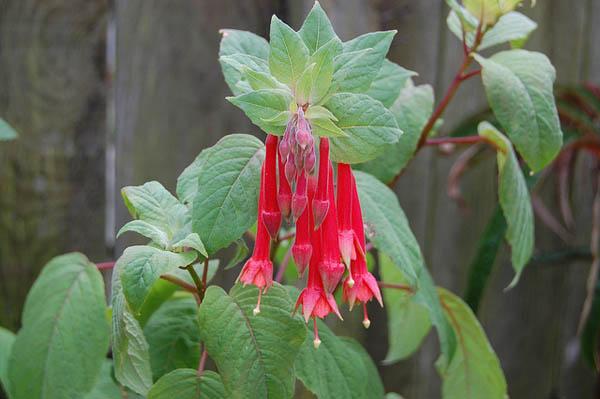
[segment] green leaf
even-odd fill
[[[478,17],[478,19],[482,20],[484,24],[490,26],[495,24],[499,17],[513,10],[523,0],[463,0],[463,4],[468,11],[473,15]]]
[[[459,18],[459,23],[462,23],[462,28],[459,24],[459,29],[463,29],[467,32],[475,31],[479,23],[478,18],[472,14],[465,8],[456,0],[446,0],[446,2],[450,8]],[[450,30],[453,30],[453,27],[449,25]],[[460,37],[462,40],[462,33]]]
[[[334,62],[334,70],[331,89],[333,93],[340,92],[349,92],[360,93],[368,90],[378,72],[381,67],[381,62],[372,48],[351,52],[345,52],[335,57]]]
[[[9,385],[12,399],[61,398],[72,398],[81,397],[93,387],[99,373],[109,345],[109,326],[107,322],[103,278],[94,264],[88,261],[84,254],[72,253],[54,258],[44,268],[27,296],[22,318],[22,327],[13,345],[8,368]]]
[[[539,171],[554,159],[562,145],[562,134],[553,94],[553,85],[555,78],[555,70],[544,54],[522,50],[511,50],[498,53],[487,59],[476,55],[476,59],[482,66],[482,76],[488,100],[496,117],[519,152],[534,172]]]
[[[133,314],[124,296],[120,275],[125,263],[119,260],[114,267],[111,286],[112,290],[111,300],[112,306],[112,347],[115,375],[117,381],[135,392],[145,396],[152,385],[152,373],[150,363],[149,348],[140,324]]]
[[[169,300],[162,305],[152,316],[144,328],[144,333],[150,348],[150,358],[153,375],[155,380],[168,373],[178,368],[192,368],[197,367],[200,356],[200,334],[197,317],[197,305],[195,299],[189,296],[182,298]]]
[[[396,393],[390,392],[392,393],[388,393],[385,395],[385,399],[405,399],[402,396]]]
[[[142,220],[134,220],[125,224],[118,232],[116,236],[119,237],[126,232],[135,232],[143,236],[148,238],[163,248],[167,248],[169,244],[169,239],[166,232],[159,228],[154,225]]]
[[[0,118],[0,141],[7,141],[16,139],[18,136],[17,132],[15,131],[13,127],[8,124],[4,119]]]
[[[186,248],[191,248],[197,251],[206,258],[208,257],[206,250],[198,234],[196,233],[191,233],[184,238],[172,244],[170,248],[174,250],[183,250]]]
[[[400,94],[401,90],[405,87],[407,82],[412,76],[416,76],[418,74],[408,70],[384,58],[384,61],[378,74],[375,78],[366,94],[383,103],[386,108],[389,108],[396,100]]]
[[[267,60],[250,55],[239,53],[220,57],[219,60],[225,80],[232,92],[236,95],[238,95],[249,92],[251,87],[245,79],[245,73],[249,70],[256,71],[254,72],[269,74],[269,69]],[[239,83],[247,83],[246,89]]]
[[[357,165],[358,169],[365,171],[372,174],[385,183],[389,183],[395,178],[414,156],[422,130],[433,111],[434,99],[433,88],[429,85],[414,86],[410,80],[401,92],[399,96],[390,109],[396,120],[399,127],[404,133],[400,140],[396,144],[387,147],[381,155],[375,159],[363,164]]]
[[[411,230],[394,192],[374,177],[362,172],[355,172],[355,176],[362,208],[366,224],[372,229],[372,234],[369,238],[376,248],[388,256],[400,270],[409,283],[416,291],[414,301],[426,307],[429,311],[429,316],[432,323],[436,327],[440,341],[441,348],[447,359],[452,359],[456,345],[456,339],[443,313],[432,279],[426,267],[418,244]]]
[[[261,141],[251,135],[233,134],[225,137],[218,142],[208,156],[198,182],[200,188],[193,202],[193,230],[199,234],[209,255],[213,254],[218,250],[227,246],[241,236],[256,220],[260,173],[262,163],[264,159],[264,146]]]
[[[308,108],[305,114],[305,117],[310,120],[315,119],[329,119],[333,121],[337,121],[337,118],[327,109],[321,106],[313,105]]]
[[[224,270],[228,270],[235,267],[243,261],[247,257],[249,253],[249,249],[244,239],[240,238],[235,241],[236,251],[234,255],[228,263],[224,268]]]
[[[373,49],[374,53],[379,57],[381,57],[381,62],[382,64],[388,51],[394,36],[398,32],[395,30],[391,30],[387,31],[380,31],[367,33],[357,37],[347,42],[343,43],[343,49],[344,53],[358,51],[368,49]]]
[[[6,392],[10,392],[8,384],[8,364],[12,346],[16,338],[15,334],[8,330],[0,327],[0,384]]]
[[[186,206],[181,203],[159,183],[155,181],[152,181],[140,186],[130,186],[124,187],[121,191],[125,204],[133,218],[138,219],[151,225],[164,232],[169,240],[189,222],[189,214]]]
[[[319,137],[347,137],[347,134],[336,125],[332,120],[328,119],[321,118],[311,119],[310,122],[313,134]]]
[[[478,244],[477,252],[469,268],[469,274],[468,281],[464,296],[465,301],[476,314],[483,295],[483,293],[495,262],[496,257],[506,231],[506,222],[499,205],[488,223],[484,232]]]
[[[207,290],[199,311],[199,317],[201,336],[210,356],[215,362],[223,381],[228,398],[290,398],[294,391],[294,383],[293,366],[297,353],[305,338],[306,329],[299,317],[292,317],[291,313],[293,304],[284,288],[276,283],[261,299],[261,312],[254,317],[253,312],[257,302],[258,290],[254,287],[234,286],[229,295],[219,287],[211,286]]]
[[[523,44],[532,32],[537,28],[537,24],[525,15],[518,12],[510,12],[507,14],[503,15],[493,27],[486,32],[477,50],[483,50],[501,44],[517,41]],[[450,30],[462,41],[462,27],[460,19],[456,13],[452,11],[448,16],[447,23]],[[475,32],[467,32],[466,37],[468,46],[472,46],[475,36]]]
[[[534,224],[533,213],[527,185],[515,154],[509,140],[504,136],[488,122],[481,122],[478,128],[479,135],[491,141],[498,148],[497,155],[499,188],[498,192],[500,205],[507,223],[506,238],[512,249],[511,260],[516,274],[509,288],[517,284],[523,269],[531,257],[534,244]]]
[[[117,262],[124,294],[132,311],[137,314],[146,300],[154,283],[159,279],[161,275],[171,272],[177,268],[186,266],[190,264],[196,259],[197,255],[195,252],[174,253],[149,246],[133,246],[127,248]]]
[[[442,393],[443,399],[476,399],[480,398],[493,399],[504,399],[508,396],[505,378],[498,359],[486,337],[485,333],[472,311],[460,298],[448,291],[440,288],[439,294],[446,314],[458,339],[458,344],[455,356],[447,367],[437,367],[443,379]]]
[[[332,158],[335,162],[358,163],[372,159],[384,151],[385,147],[397,142],[403,132],[398,128],[394,115],[378,101],[364,94],[340,93],[332,96],[324,106],[333,113],[338,120],[336,124],[348,136],[331,139],[331,148]]]
[[[263,72],[250,69],[251,68],[244,67],[242,70],[242,78],[245,79],[253,90],[270,89],[278,89],[289,90],[286,86],[278,82],[268,73]]]
[[[385,307],[388,317],[388,327],[389,349],[383,364],[391,364],[399,360],[406,358],[414,353],[420,346],[423,340],[427,335],[431,328],[431,324],[426,308],[412,300],[413,294],[409,292],[398,289],[389,289],[383,288]],[[388,257],[380,253],[380,271],[382,279],[387,283],[391,283],[409,285],[402,273]]]
[[[295,93],[295,99],[297,104],[303,105],[308,103],[309,101],[313,86],[313,78],[316,65],[317,64],[313,63],[308,66],[300,76],[297,83]]]
[[[353,399],[382,398],[384,393],[379,376],[373,370],[374,366],[372,361],[364,351],[356,349],[358,345],[351,339],[337,337],[324,322],[318,320],[319,337],[322,342],[317,350],[313,345],[313,328],[310,322],[309,331],[295,362],[296,377],[302,381],[306,388],[312,392],[320,399],[352,398]],[[372,377],[374,381],[369,381]]]
[[[177,183],[176,192],[178,197],[181,202],[191,207],[192,202],[198,191],[198,179],[202,171],[203,165],[212,149],[212,147],[202,150],[201,152],[189,166],[187,166],[177,179]]]
[[[244,54],[267,60],[269,53],[269,43],[263,38],[251,32],[231,29],[222,29],[219,31],[222,35],[219,52],[219,56],[227,56],[235,54]]]
[[[122,398],[121,392],[119,387],[114,380],[112,376],[113,367],[111,359],[105,359],[102,366],[99,376],[92,390],[85,395],[83,399],[117,399]]]
[[[275,78],[284,83],[294,86],[300,76],[306,67],[309,56],[309,51],[299,34],[282,21],[275,15],[273,15],[270,28],[270,42],[269,65],[271,73]]]
[[[320,48],[310,57],[309,63],[314,63],[315,65],[313,80],[313,87],[311,92],[310,101],[311,104],[317,104],[324,98],[330,89],[333,77],[334,67],[334,58],[342,52],[342,45],[340,40],[336,36]]]
[[[217,373],[210,371],[204,371],[200,377],[197,371],[192,369],[178,369],[162,377],[152,388],[148,394],[148,399],[225,399],[226,397],[223,385],[220,377]]]
[[[263,89],[248,93],[235,97],[229,97],[226,99],[241,109],[251,120],[257,126],[267,133],[273,134],[282,135],[287,121],[287,119],[279,119],[283,112],[289,111],[290,104],[293,99],[289,93],[283,90],[277,89]]]
[[[322,47],[333,39],[339,40],[333,28],[329,19],[317,0],[307,16],[301,28],[298,33],[309,50],[310,54],[317,52]]]

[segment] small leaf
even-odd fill
[[[386,59],[385,58],[382,66],[366,94],[383,103],[386,108],[389,108],[399,96],[401,91],[406,85],[409,78],[418,74],[408,70]]]
[[[16,139],[18,136],[17,132],[15,131],[13,127],[8,124],[4,119],[0,118],[0,141],[7,141]]]
[[[218,250],[225,247],[240,237],[250,227],[255,223],[257,214],[258,193],[261,167],[264,157],[264,146],[261,141],[250,135],[233,134],[225,137],[218,142],[208,156],[198,181],[199,190],[193,202],[193,231],[198,233],[209,255],[213,254]]]
[[[154,225],[142,220],[134,220],[125,224],[118,232],[116,236],[118,239],[121,235],[126,232],[135,232],[143,236],[148,238],[163,248],[167,248],[169,244],[169,239],[164,231],[160,229]]]
[[[337,121],[337,118],[327,109],[321,106],[315,105],[317,106],[310,106],[307,110],[305,114],[306,118],[310,120],[313,119],[329,119],[335,122]]]
[[[122,397],[120,388],[114,380],[112,376],[113,367],[111,359],[104,359],[99,376],[92,390],[85,395],[83,399],[117,399]]]
[[[301,105],[309,103],[310,95],[312,90],[313,84],[313,80],[314,72],[316,64],[312,63],[306,68],[299,78],[296,86],[295,95],[296,103]]]
[[[225,80],[232,92],[236,95],[240,95],[250,91],[250,87],[247,81],[244,80],[246,70],[249,69],[258,73],[270,74],[267,60],[250,55],[239,53],[220,57],[219,60]],[[246,83],[246,89],[243,89],[242,83]]]
[[[478,19],[465,8],[456,0],[446,0],[446,2],[450,8],[459,18],[459,24],[462,23],[462,27],[459,26],[461,30],[463,29],[467,32],[475,31],[479,23]],[[449,25],[450,30],[453,31],[454,27]],[[462,33],[461,36],[462,40]]]
[[[133,314],[124,296],[120,275],[124,263],[119,261],[114,267],[111,286],[112,290],[111,300],[112,306],[112,348],[116,380],[135,392],[145,396],[152,385],[152,374],[149,355],[149,348],[140,324]]]
[[[269,43],[263,38],[251,32],[231,29],[221,29],[219,32],[223,35],[220,43],[219,56],[227,56],[235,54],[244,54],[267,60],[269,53]]]
[[[499,180],[499,187],[498,192],[500,205],[507,223],[506,238],[511,246],[512,253],[511,258],[516,274],[509,287],[516,285],[523,269],[531,257],[534,244],[534,224],[533,213],[527,185],[515,154],[508,139],[504,136],[488,122],[481,122],[478,128],[479,135],[488,139],[498,148],[497,157]]]
[[[197,302],[190,296],[184,298],[173,299],[166,302],[152,315],[144,329],[144,333],[148,342],[152,372],[155,380],[168,373],[178,368],[187,368],[197,367],[200,356],[200,335],[197,317]]]
[[[562,145],[562,134],[553,94],[553,83],[555,79],[555,70],[545,55],[523,50],[512,50],[496,53],[488,60],[476,54],[476,59],[482,66],[482,77],[487,97],[494,114],[519,152],[534,172],[539,171],[554,159]]]
[[[80,253],[72,253],[54,258],[44,268],[27,296],[22,319],[23,325],[12,347],[8,369],[10,391],[12,399],[71,398],[83,397],[93,386],[99,373],[109,345],[109,327],[106,317],[106,309],[103,279],[96,266]]]
[[[261,312],[254,317],[253,312],[257,302],[258,290],[254,287],[234,286],[229,295],[218,286],[209,286],[199,310],[199,320],[202,339],[211,358],[215,361],[225,387],[226,397],[237,398],[290,398],[294,392],[294,383],[293,364],[299,349],[305,338],[306,330],[303,322],[297,317],[292,317],[291,313],[293,304],[284,288],[276,283],[261,299]]]
[[[269,65],[271,73],[275,78],[284,83],[294,86],[300,76],[306,67],[309,56],[309,51],[299,34],[274,15],[273,15],[270,28],[270,42]]]
[[[361,399],[382,398],[384,393],[380,378],[371,360],[365,352],[356,348],[357,343],[351,339],[337,337],[324,322],[318,320],[319,337],[323,343],[316,350],[313,345],[313,328],[310,322],[309,331],[295,362],[296,376],[302,381],[306,388],[316,395],[320,399],[330,399],[344,398]],[[376,388],[371,392],[371,384]]]
[[[236,251],[234,255],[228,263],[224,268],[224,270],[228,270],[235,267],[243,261],[247,257],[249,253],[249,249],[244,239],[240,238],[235,241]]]
[[[342,52],[342,43],[336,36],[316,51],[310,58],[309,62],[315,64],[313,80],[313,85],[310,98],[310,104],[318,104],[326,95],[330,89],[333,77],[334,67],[334,58]]]
[[[133,246],[127,248],[117,262],[119,269],[124,294],[131,309],[134,313],[138,313],[145,301],[154,283],[159,279],[161,275],[168,273],[180,267],[186,266],[190,264],[197,258],[196,252],[175,253],[148,246]]]
[[[226,99],[241,109],[251,120],[257,126],[267,133],[282,135],[286,124],[287,120],[279,118],[282,114],[289,110],[289,106],[293,99],[289,93],[283,90],[277,89],[262,89],[235,97],[229,97]]]
[[[211,371],[205,371],[199,376],[197,371],[192,369],[177,369],[164,376],[154,384],[148,394],[148,399],[223,399],[227,398],[220,376],[216,373]]]
[[[253,90],[270,89],[278,89],[289,90],[286,86],[280,83],[275,79],[268,73],[263,72],[254,70],[247,67],[242,67],[242,75],[243,79],[247,81],[250,86]]]
[[[413,293],[408,292],[398,289],[389,289],[383,288],[385,308],[388,316],[388,327],[389,349],[383,364],[391,364],[412,355],[420,346],[423,340],[431,329],[431,325],[426,308],[412,300]],[[380,254],[380,271],[382,279],[385,283],[408,284],[402,273],[387,256]]]
[[[443,314],[439,300],[431,277],[426,267],[418,244],[411,230],[405,215],[400,206],[394,192],[374,177],[362,172],[355,172],[355,176],[362,208],[364,214],[365,222],[373,232],[369,238],[376,248],[387,255],[400,270],[409,283],[416,291],[414,301],[428,308],[430,320],[436,327],[440,341],[442,352],[447,359],[452,359],[456,346],[456,338]]]
[[[166,234],[169,240],[189,222],[189,214],[186,206],[181,203],[159,183],[155,181],[152,181],[140,186],[132,186],[124,187],[121,191],[125,204],[133,217],[152,225]]]
[[[332,158],[335,162],[358,163],[372,159],[384,151],[386,147],[397,142],[403,132],[398,128],[394,115],[378,101],[364,94],[340,93],[332,96],[324,106],[333,113],[338,120],[336,124],[347,136],[332,139],[331,144]]]
[[[440,288],[439,293],[445,313],[458,339],[457,353],[447,367],[438,366],[438,370],[443,378],[442,395],[444,399],[504,399],[508,396],[505,378],[498,359],[486,337],[485,332],[470,309],[461,299],[445,289]]]
[[[8,330],[0,327],[0,384],[4,389],[5,392],[10,392],[8,384],[8,365],[9,359],[13,344],[16,338],[15,334]]]
[[[320,137],[347,137],[347,134],[336,125],[332,120],[328,119],[317,118],[309,121],[311,125],[313,134]]]
[[[464,7],[473,15],[478,17],[485,25],[491,26],[495,24],[499,17],[513,10],[517,5],[524,0],[463,0]]]
[[[186,248],[191,248],[197,251],[206,258],[208,257],[206,250],[198,234],[196,233],[191,233],[181,240],[171,245],[172,250],[182,250]]]
[[[414,156],[422,130],[433,111],[434,99],[433,88],[429,85],[414,86],[410,80],[390,109],[396,120],[399,127],[404,133],[397,143],[387,147],[379,157],[366,163],[357,165],[357,168],[372,174],[385,183],[389,183],[395,178]]]
[[[301,28],[298,33],[309,50],[310,54],[312,54],[316,52],[327,43],[333,39],[338,39],[336,35],[329,19],[317,0],[315,4],[307,16]]]

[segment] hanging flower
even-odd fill
[[[339,246],[342,259],[349,269],[351,260],[356,259],[356,252],[354,246],[354,232],[352,228],[352,187],[353,177],[351,168],[349,164],[338,163],[337,202],[339,234]]]
[[[330,163],[329,158],[329,141],[327,137],[323,137],[320,139],[319,150],[319,158],[318,181],[315,196],[312,202],[313,216],[315,229],[318,229],[321,225],[327,213],[329,206],[329,202],[327,194],[328,181],[329,177],[329,167]]]
[[[276,240],[281,223],[281,213],[279,209],[277,183],[277,157],[278,137],[268,134],[265,142],[266,150],[266,154],[263,167],[264,191],[264,206],[260,212],[261,218],[271,238]]]

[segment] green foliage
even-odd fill
[[[44,268],[28,295],[22,317],[22,326],[13,345],[8,366],[9,387],[12,399],[60,398],[81,397],[92,388],[100,371],[109,343],[109,327],[105,316],[106,308],[104,294],[103,279],[96,267],[81,254],[72,253],[54,258]]]
[[[534,224],[533,213],[527,185],[515,154],[509,140],[490,124],[483,121],[479,126],[479,134],[494,143],[498,150],[497,155],[499,182],[499,188],[498,192],[500,205],[507,223],[506,238],[511,246],[512,252],[511,260],[516,274],[509,287],[516,285],[523,269],[529,260],[533,251],[534,241]]]
[[[84,399],[118,399],[122,397],[120,387],[117,385],[112,376],[112,361],[108,359],[104,359],[99,376],[92,390],[84,396]]]
[[[258,398],[267,397],[290,398],[294,391],[293,363],[306,336],[306,329],[303,322],[297,317],[291,317],[292,302],[284,288],[276,284],[261,298],[261,313],[253,316],[258,294],[257,288],[244,288],[239,285],[234,286],[229,295],[219,287],[213,286],[209,287],[199,310],[199,319],[201,335],[209,354],[216,364],[222,379],[228,398]]]
[[[381,101],[384,106],[388,108],[397,100],[402,90],[406,85],[407,81],[413,76],[418,75],[414,72],[406,69],[386,59],[385,59],[377,76],[376,76],[366,94],[377,100]]]
[[[224,387],[218,374],[211,371],[204,371],[200,376],[196,370],[183,368],[175,370],[159,379],[148,393],[148,399],[171,399],[175,398],[180,399],[226,399]]]
[[[310,391],[317,395],[319,399],[350,398],[358,399],[363,398],[382,398],[384,393],[383,387],[375,366],[370,358],[354,340],[348,338],[338,337],[324,323],[319,320],[318,325],[319,336],[322,342],[321,346],[316,350],[313,345],[313,326],[309,327],[309,332],[301,348],[295,363],[296,375]]]
[[[12,346],[16,338],[15,334],[8,330],[0,327],[0,386],[3,387],[6,392],[10,391],[8,384],[8,366],[9,358],[12,348]]]
[[[144,334],[149,345],[150,361],[155,381],[162,376],[178,368],[193,368],[197,366],[200,356],[200,334],[197,317],[197,307],[196,302],[190,295],[182,298],[175,298],[164,303],[152,316],[144,328]]]
[[[427,309],[413,300],[413,293],[404,290],[383,288],[383,292],[385,307],[388,317],[389,350],[384,361],[385,364],[392,364],[413,354],[419,347],[431,328],[431,324]],[[399,269],[387,256],[381,254],[379,258],[380,273],[383,281],[390,283],[408,285],[406,280]]]
[[[251,120],[255,124],[266,132],[282,135],[289,116],[287,114],[293,97],[287,91],[279,89],[262,89],[240,95],[240,96],[227,98],[230,102],[242,109]]]
[[[446,290],[439,288],[439,294],[446,316],[450,322],[457,337],[457,352],[446,368],[444,362],[438,361],[438,369],[443,379],[442,394],[444,399],[476,399],[480,398],[493,399],[505,399],[507,395],[507,388],[505,378],[498,359],[487,339],[484,331],[470,308],[458,297]]]
[[[545,55],[523,50],[511,50],[498,53],[487,59],[477,55],[476,59],[482,66],[482,77],[489,103],[496,117],[519,152],[534,172],[539,171],[555,158],[562,145],[562,134],[553,95],[553,85],[555,78],[555,70]]]
[[[4,119],[0,118],[0,141],[8,141],[16,139],[18,136],[17,132],[15,131],[13,127],[8,124]]]
[[[225,137],[213,146],[207,157],[199,174],[198,185],[199,189],[193,201],[193,228],[200,236],[210,256],[218,250],[227,246],[241,236],[256,221],[259,184],[261,165],[264,158],[264,144],[253,136],[238,134],[233,134]]]
[[[318,2],[316,2],[307,16],[299,32],[300,36],[309,50],[311,55],[318,51],[322,47],[334,40],[339,41],[338,37],[334,31],[330,21],[326,14]]]
[[[274,15],[273,15],[270,28],[270,42],[269,65],[272,75],[281,82],[294,86],[305,69],[308,61],[309,54],[309,50],[300,36],[300,35]]]

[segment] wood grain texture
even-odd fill
[[[87,253],[93,260],[106,256],[103,237],[104,219],[104,147],[105,133],[104,46],[106,1],[61,1],[5,0],[0,2],[0,115],[14,125],[20,136],[17,141],[0,145],[0,324],[14,328],[18,325],[24,297],[39,270],[48,259],[65,251],[79,250]]]

